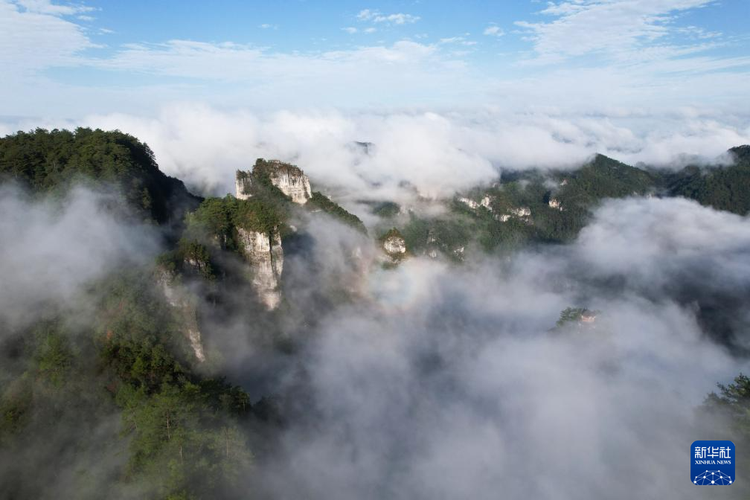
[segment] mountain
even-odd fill
[[[76,182],[98,181],[115,187],[119,190],[128,206],[140,211],[160,224],[181,222],[185,213],[200,203],[200,198],[189,193],[182,181],[168,176],[160,171],[150,148],[132,136],[118,131],[108,132],[86,128],[79,128],[74,131],[37,129],[31,133],[21,132],[0,138],[0,178],[13,180],[36,192],[47,192],[59,190]]]
[[[597,155],[578,169],[566,171],[534,171],[504,172],[501,179],[489,186],[478,187],[457,195],[451,200],[437,202],[446,205],[448,211],[438,216],[426,215],[435,210],[421,210],[418,206],[404,211],[393,202],[370,203],[373,213],[382,219],[382,231],[390,229],[394,221],[405,239],[408,250],[418,255],[424,254],[434,257],[441,253],[452,260],[462,260],[469,245],[476,244],[486,251],[507,251],[529,244],[564,243],[572,240],[587,223],[592,209],[604,199],[648,195],[657,191],[659,178],[651,173],[622,163],[602,155]]]
[[[503,173],[502,178],[489,186],[477,187],[455,196],[452,200],[438,202],[447,206],[449,212],[436,216],[428,215],[436,211],[417,206],[403,208],[390,201],[364,201],[381,221],[378,227],[381,234],[392,228],[394,221],[406,240],[407,249],[414,254],[436,256],[440,253],[453,260],[461,260],[466,247],[475,244],[486,251],[506,251],[530,244],[560,244],[572,241],[589,221],[593,209],[605,199],[635,196],[681,196],[711,207],[743,215],[750,211],[750,146],[739,146],[728,151],[727,155],[732,161],[732,165],[705,167],[689,166],[677,171],[637,168],[599,154],[577,169],[562,171],[529,170]]]
[[[676,173],[667,175],[665,182],[667,190],[671,196],[681,196],[695,200],[704,205],[745,216],[750,210],[750,146],[746,145],[730,149],[727,153],[731,164],[723,166],[711,166],[705,167],[689,166]]]

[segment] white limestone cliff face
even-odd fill
[[[548,202],[548,205],[552,208],[556,209],[560,211],[563,211],[564,209],[561,204],[561,203],[558,199],[554,198],[550,198]]]
[[[270,176],[271,182],[277,187],[295,203],[300,204],[305,204],[312,196],[309,178],[301,172],[297,173],[286,171],[279,171],[275,174]]]
[[[237,228],[239,239],[245,258],[252,270],[252,283],[262,302],[269,311],[277,308],[281,301],[280,279],[283,268],[283,250],[281,244],[281,238],[278,232],[274,231],[273,236],[264,233]]]
[[[531,214],[531,210],[527,207],[521,207],[519,208],[515,208],[510,210],[511,213],[516,216],[520,218],[522,218],[529,217]]]
[[[391,256],[395,256],[402,255],[406,253],[406,245],[405,241],[403,237],[394,235],[386,238],[383,242],[383,247],[386,253]]]
[[[174,274],[166,270],[160,270],[157,276],[157,281],[162,291],[167,302],[175,311],[181,321],[183,328],[183,332],[189,343],[198,362],[205,362],[205,355],[198,323],[197,318],[197,312],[194,300],[184,286],[178,282]]]
[[[252,190],[252,177],[245,172],[237,171],[235,183],[235,196],[237,199],[244,200],[249,199],[252,195],[251,188]]]
[[[511,213],[499,214],[495,214],[495,219],[501,222],[506,222],[512,218],[518,219],[527,224],[532,224],[531,212],[530,208],[526,207],[520,207],[518,208],[512,208],[508,211]]]
[[[279,189],[295,203],[300,204],[305,204],[312,196],[311,187],[309,179],[299,168],[276,160],[271,160],[264,163],[262,168],[267,175],[273,185]],[[243,171],[237,171],[235,182],[235,196],[239,199],[247,199],[252,197],[253,181],[254,183],[253,174]],[[255,167],[253,173],[257,174]]]
[[[475,210],[481,207],[486,209],[491,212],[493,212],[492,203],[492,199],[489,195],[485,195],[479,203],[471,199],[464,197],[459,197],[458,201],[465,204],[471,208]]]
[[[473,200],[470,199],[465,197],[460,197],[459,196],[458,201],[468,206],[469,208],[474,209],[478,208],[479,204]]]

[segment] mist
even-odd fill
[[[750,131],[747,115],[724,109],[677,108],[668,110],[622,109],[579,110],[531,107],[524,111],[492,107],[480,108],[450,108],[434,110],[400,109],[378,111],[341,111],[329,108],[264,112],[247,108],[223,109],[196,102],[186,102],[162,106],[154,115],[109,114],[92,115],[76,120],[40,120],[5,123],[6,132],[40,125],[48,128],[84,126],[123,130],[140,138],[152,147],[160,166],[168,174],[183,179],[196,193],[221,196],[233,191],[234,170],[250,168],[256,158],[278,159],[300,165],[316,185],[336,194],[341,200],[355,199],[365,193],[376,199],[412,199],[415,191],[426,197],[449,196],[458,191],[497,180],[503,170],[542,169],[565,169],[578,167],[597,152],[632,165],[643,164],[674,169],[690,164],[725,162],[720,156],[732,147],[750,142]]]
[[[57,307],[70,307],[76,305],[85,286],[124,266],[138,266],[152,261],[160,249],[160,236],[157,230],[132,217],[124,207],[122,199],[112,190],[79,186],[47,196],[32,195],[19,186],[4,183],[0,188],[0,242],[0,274],[4,283],[0,290],[0,320],[6,322],[9,327],[16,328],[38,320],[38,311],[43,304],[51,304]]]
[[[127,439],[118,439],[122,430],[122,415],[110,396],[94,377],[99,374],[98,355],[93,349],[93,330],[98,326],[93,306],[98,299],[91,287],[119,271],[150,266],[163,244],[157,227],[141,220],[127,207],[116,189],[107,186],[75,185],[46,194],[33,194],[18,185],[7,183],[0,186],[0,274],[0,383],[4,403],[20,401],[27,433],[16,440],[9,439],[7,420],[0,435],[0,496],[4,498],[98,498],[104,488],[118,498],[142,498],[146,488],[141,485],[122,487],[120,480],[127,461]],[[34,365],[46,351],[38,348],[30,361],[19,354],[34,348],[35,341],[42,345],[57,335],[62,340],[63,370],[74,373],[66,385],[45,377],[43,369]],[[114,484],[121,484],[115,493]]]
[[[698,498],[686,469],[688,444],[697,439],[710,438],[696,420],[696,409],[718,381],[727,381],[749,365],[711,337],[700,322],[701,292],[689,298],[679,291],[695,288],[748,297],[748,219],[718,212],[681,199],[630,199],[605,203],[575,243],[566,247],[523,252],[505,260],[476,255],[461,267],[423,257],[410,259],[395,270],[367,274],[367,299],[325,311],[313,308],[304,311],[313,327],[294,363],[276,377],[276,393],[283,395],[292,423],[281,433],[278,446],[248,478],[247,488],[273,498],[523,498]],[[595,326],[553,329],[561,310],[572,305],[599,311]],[[739,309],[735,331],[746,335],[750,324]],[[317,242],[324,252],[331,239],[328,233]]]

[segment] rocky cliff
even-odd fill
[[[252,270],[252,283],[258,294],[261,301],[268,310],[276,309],[281,302],[280,279],[283,268],[284,255],[281,244],[281,238],[277,230],[271,234],[247,230],[242,228],[237,228],[238,239],[245,258]]]
[[[252,172],[237,171],[235,184],[236,190],[236,198],[241,199],[247,199],[252,196],[256,183],[267,180],[295,203],[304,205],[312,196],[311,187],[309,179],[298,167],[276,160],[268,160],[258,159]]]
[[[262,304],[270,311],[278,308],[282,299],[280,283],[284,260],[281,237],[284,228],[298,231],[288,222],[293,213],[304,225],[312,214],[322,212],[366,234],[366,229],[361,220],[318,192],[312,193],[309,179],[299,167],[275,160],[258,159],[251,171],[237,171],[235,179],[235,198],[206,200],[193,220],[204,220],[202,227],[215,236],[225,235],[228,242],[221,249],[229,247],[241,254],[248,266],[252,284]],[[288,201],[304,206],[302,210],[293,209]]]
[[[289,196],[294,203],[304,204],[312,197],[310,183],[308,177],[300,172],[300,175],[289,172],[279,172],[278,175],[271,177],[272,183],[288,196]]]
[[[200,362],[205,361],[205,355],[197,318],[197,310],[194,303],[194,299],[177,278],[176,274],[165,269],[160,269],[157,273],[157,282],[161,289],[167,302],[174,310],[180,324],[181,324],[183,333],[188,341],[196,359]]]
[[[247,172],[242,171],[238,170],[236,173],[235,186],[235,196],[237,199],[244,200],[249,199],[252,195],[253,182],[252,175]]]
[[[405,258],[408,254],[405,240],[402,234],[395,228],[393,228],[383,235],[380,240],[381,245],[384,252],[390,259],[391,263],[397,263]]]

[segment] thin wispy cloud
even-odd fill
[[[0,63],[4,68],[4,79],[12,79],[21,75],[26,75],[31,71],[56,66],[75,64],[76,55],[84,50],[95,46],[86,35],[82,27],[62,17],[82,12],[89,12],[90,8],[54,5],[47,1],[37,1],[25,0],[17,4],[0,1]]]
[[[293,55],[271,51],[265,48],[228,42],[216,44],[186,40],[172,40],[162,44],[131,44],[111,58],[102,60],[88,60],[84,62],[95,67],[124,71],[143,71],[168,76],[227,81],[251,79],[259,71],[261,80],[270,77],[282,77],[297,73],[312,77],[330,71],[357,71],[362,69],[358,63],[418,64],[438,54],[436,47],[403,40],[389,46],[373,46],[342,50]]]
[[[715,0],[581,0],[577,1],[551,2],[541,13],[555,19],[545,22],[516,21],[516,25],[526,31],[527,39],[532,42],[537,59],[546,62],[559,62],[575,56],[592,55],[620,56],[648,47],[657,42],[661,42],[662,48],[678,49],[662,39],[677,30],[671,24],[675,16],[681,12],[714,4]]]
[[[491,26],[486,27],[482,34],[489,36],[500,37],[505,35],[505,32],[499,27],[495,25],[491,25]]]
[[[34,13],[61,16],[67,16],[81,13],[90,12],[96,10],[95,8],[81,4],[74,4],[70,3],[62,4],[53,4],[51,0],[15,0],[15,3],[22,7],[25,11]],[[84,18],[87,16],[79,16],[79,19],[90,20]]]
[[[466,46],[472,46],[477,45],[478,42],[471,40],[467,39],[468,33],[466,35],[445,38],[441,38],[439,41],[440,44],[456,44]]]
[[[409,24],[413,24],[420,20],[419,16],[404,13],[384,14],[377,10],[365,9],[357,13],[357,18],[361,21],[370,21],[376,23],[383,23],[399,25]]]

